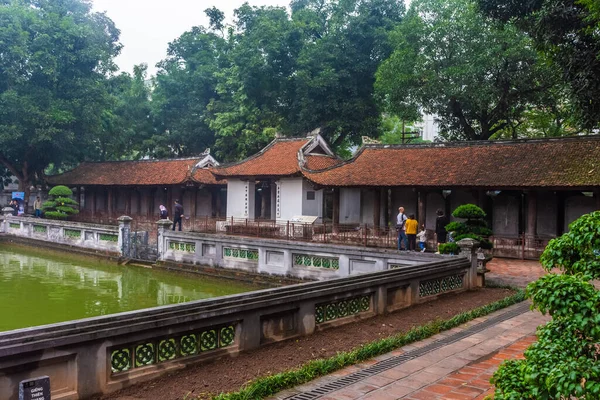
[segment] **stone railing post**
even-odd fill
[[[4,233],[8,233],[9,227],[9,223],[8,221],[12,215],[14,211],[15,210],[11,207],[3,207],[2,210],[3,219],[2,224],[0,228],[0,232]]]
[[[131,255],[131,224],[132,218],[128,216],[122,216],[117,219],[119,223],[118,248],[122,257],[129,258]]]
[[[478,248],[479,248],[480,242],[475,240],[471,238],[466,238],[456,242],[460,248],[460,255],[466,256],[469,260],[471,265],[469,269],[468,277],[467,288],[472,289],[478,287],[477,280],[477,272],[478,262],[476,253]]]
[[[162,219],[157,222],[158,227],[157,248],[157,253],[158,251],[157,258],[158,260],[162,260],[164,255],[167,250],[165,236],[165,231],[169,230],[173,223],[170,219]]]

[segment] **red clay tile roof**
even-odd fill
[[[574,187],[587,188],[600,186],[600,136],[590,136],[572,138],[537,140],[457,143],[395,146],[369,145],[362,148],[354,158],[338,166],[317,172],[303,171],[304,175],[314,183],[325,186],[401,186],[442,187],[456,186],[498,188],[539,187],[557,188],[564,187]]]
[[[61,174],[48,177],[48,182],[55,185],[60,184],[70,186],[78,185],[82,186],[93,185],[137,186],[146,185],[167,185],[180,184],[191,180],[205,184],[223,184],[223,182],[217,182],[212,174],[207,169],[199,169],[194,172],[193,180],[189,178],[193,168],[198,162],[199,158],[188,158],[186,159],[159,160],[120,161],[112,162],[84,162],[72,170]]]
[[[323,155],[305,155],[304,157],[306,161],[304,167],[309,170],[320,170],[332,167],[337,165],[343,162],[343,161],[337,158],[329,156]]]
[[[216,167],[210,170],[218,177],[228,177],[251,176],[255,177],[266,176],[272,177],[279,176],[289,176],[301,173],[298,161],[298,151],[313,138],[295,138],[293,139],[276,139],[258,153],[246,159],[239,162],[227,165]]]

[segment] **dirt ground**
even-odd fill
[[[148,382],[142,383],[111,394],[95,398],[103,400],[153,400],[208,399],[214,394],[238,390],[244,384],[258,377],[277,373],[297,367],[311,360],[329,357],[341,351],[347,351],[369,342],[411,329],[437,319],[448,319],[455,315],[496,301],[512,294],[511,289],[485,288],[475,291],[441,296],[436,300],[392,313],[318,332],[308,337],[299,338],[264,346],[256,350],[241,354],[234,358],[222,358],[211,362],[190,367]]]

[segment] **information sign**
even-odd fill
[[[50,378],[46,376],[34,378],[29,380],[21,381],[19,385],[19,400],[51,400],[50,389]]]

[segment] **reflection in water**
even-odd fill
[[[83,260],[79,258],[71,260],[67,257],[46,256],[42,253],[34,253],[22,248],[14,248],[3,244],[0,248],[0,331],[115,313],[164,305],[181,303],[194,300],[254,290],[254,286],[232,281],[227,281],[203,277],[197,277],[131,266],[120,266],[96,260]]]

